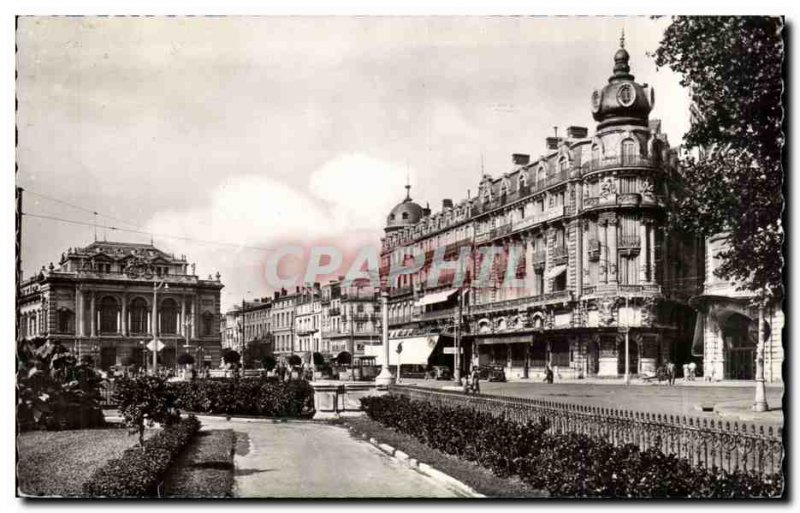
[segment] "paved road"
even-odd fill
[[[340,427],[308,421],[298,421],[282,423],[241,421],[202,417],[203,429],[233,429],[237,435],[234,493],[236,497],[309,498],[340,497],[359,498],[417,497],[426,498],[457,498],[463,495],[397,462],[367,442],[352,438],[347,430]]]
[[[653,384],[641,384],[626,386],[620,384],[571,382],[548,384],[530,381],[524,382],[490,383],[481,381],[481,391],[484,393],[517,397],[536,398],[570,403],[660,413],[714,417],[714,413],[697,411],[695,405],[711,406],[721,403],[740,402],[745,405],[751,404],[754,396],[754,386],[723,384],[718,385],[704,384],[692,385],[683,383],[672,386]],[[779,386],[769,386],[767,390],[767,399],[771,410],[760,419],[761,423],[782,424],[781,404],[783,388]],[[434,387],[453,386],[454,382],[415,380],[404,380],[404,384]]]

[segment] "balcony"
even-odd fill
[[[637,155],[617,155],[599,159],[594,159],[584,163],[581,168],[583,174],[607,169],[639,167],[644,168],[652,168],[657,167],[657,163],[654,159]]]
[[[341,311],[340,308],[330,308],[328,312],[328,315],[331,316],[336,316],[340,315]]]
[[[544,268],[546,261],[546,251],[534,251],[533,254],[533,264],[534,268]]]
[[[480,314],[488,312],[510,310],[517,310],[535,306],[540,306],[548,303],[565,302],[572,301],[572,291],[568,290],[558,291],[540,295],[485,303],[477,305],[472,305],[470,309],[472,314]]]
[[[493,229],[489,231],[489,239],[495,239],[506,235],[512,232],[512,223],[508,223],[503,225],[502,225]]]
[[[417,320],[422,321],[428,321],[448,319],[453,319],[457,311],[456,306],[451,308],[443,309],[426,312],[422,312],[414,318]]]
[[[618,195],[617,200],[619,205],[626,206],[638,206],[641,202],[641,195],[637,193],[624,193]]]
[[[512,231],[516,231],[528,228],[563,216],[564,214],[564,205],[558,205],[560,206],[551,207],[541,212],[536,213],[532,216],[526,218],[515,222],[512,225]]]

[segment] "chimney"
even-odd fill
[[[296,294],[299,294],[300,292],[300,286],[296,286]]]
[[[320,288],[320,282],[315,282],[314,281],[313,286],[315,290],[319,290]]]
[[[287,290],[285,288],[281,288],[281,296],[286,296],[287,294]]]
[[[569,126],[567,129],[568,138],[573,139],[585,139],[588,135],[588,130],[586,127],[574,126]]]
[[[527,165],[530,161],[530,155],[526,154],[514,153],[512,156],[512,161],[515,166],[523,166]]]
[[[563,139],[559,137],[547,137],[546,140],[546,146],[548,150],[556,150]]]
[[[428,216],[431,214],[431,210],[429,204],[430,203],[426,203],[426,207],[424,208],[423,209],[423,216]]]
[[[443,199],[442,204],[442,209],[452,209],[453,207],[453,200],[451,199]]]

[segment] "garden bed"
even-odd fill
[[[22,495],[45,496],[74,496],[83,495],[82,486],[89,478],[95,470],[111,459],[120,457],[125,450],[136,444],[137,438],[128,434],[127,430],[119,427],[110,428],[58,431],[33,431],[20,434],[17,439],[18,462],[17,467],[18,491]],[[160,430],[158,429],[148,429],[144,437],[148,438]]]
[[[397,431],[367,417],[354,417],[339,421],[352,428],[355,433],[364,434],[368,438],[374,438],[380,442],[388,444],[421,462],[426,463],[460,481],[479,493],[488,497],[503,498],[520,498],[543,497],[549,496],[546,492],[534,489],[517,478],[500,478],[487,469],[476,464],[442,452],[431,447],[411,436]]]
[[[164,481],[163,492],[166,497],[198,498],[226,498],[232,496],[234,468],[233,462],[235,438],[233,430],[213,430],[199,432],[187,448],[176,461],[168,472]]]

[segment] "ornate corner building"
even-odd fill
[[[57,340],[80,355],[92,355],[103,370],[118,365],[142,365],[147,357],[145,346],[155,337],[165,345],[160,352],[160,363],[168,368],[174,367],[177,353],[188,352],[205,366],[219,367],[221,347],[220,320],[220,292],[223,287],[219,274],[201,280],[185,257],[177,258],[148,244],[109,242],[95,242],[84,248],[71,248],[62,255],[57,267],[52,264],[33,277],[20,283],[20,338],[46,337],[51,340]],[[157,302],[154,318],[153,300]],[[154,334],[154,322],[158,323]]]
[[[429,354],[412,363],[434,363],[446,353],[456,329],[462,330],[464,362],[501,365],[512,378],[537,377],[549,363],[562,378],[618,376],[625,373],[625,332],[629,337],[628,361],[631,374],[651,373],[668,359],[679,364],[690,360],[696,317],[688,299],[702,292],[704,253],[703,240],[669,229],[666,220],[677,174],[677,153],[660,129],[660,121],[648,119],[655,100],[653,88],[636,82],[630,73],[628,52],[622,46],[614,56],[613,73],[605,86],[591,93],[591,110],[597,125],[592,136],[585,127],[569,127],[566,137],[547,138],[548,153],[533,162],[528,155],[513,154],[511,170],[498,177],[482,176],[477,196],[456,203],[444,199],[442,211],[434,213],[414,202],[409,195],[390,212],[382,241],[381,272],[390,278],[389,316],[390,338],[406,340],[404,346],[427,345]],[[407,256],[406,249],[425,254],[425,265],[413,274],[391,276],[390,270]],[[432,262],[438,257],[450,262],[462,254],[461,268],[449,268],[431,281]],[[455,284],[460,272],[465,276],[464,285]]]

